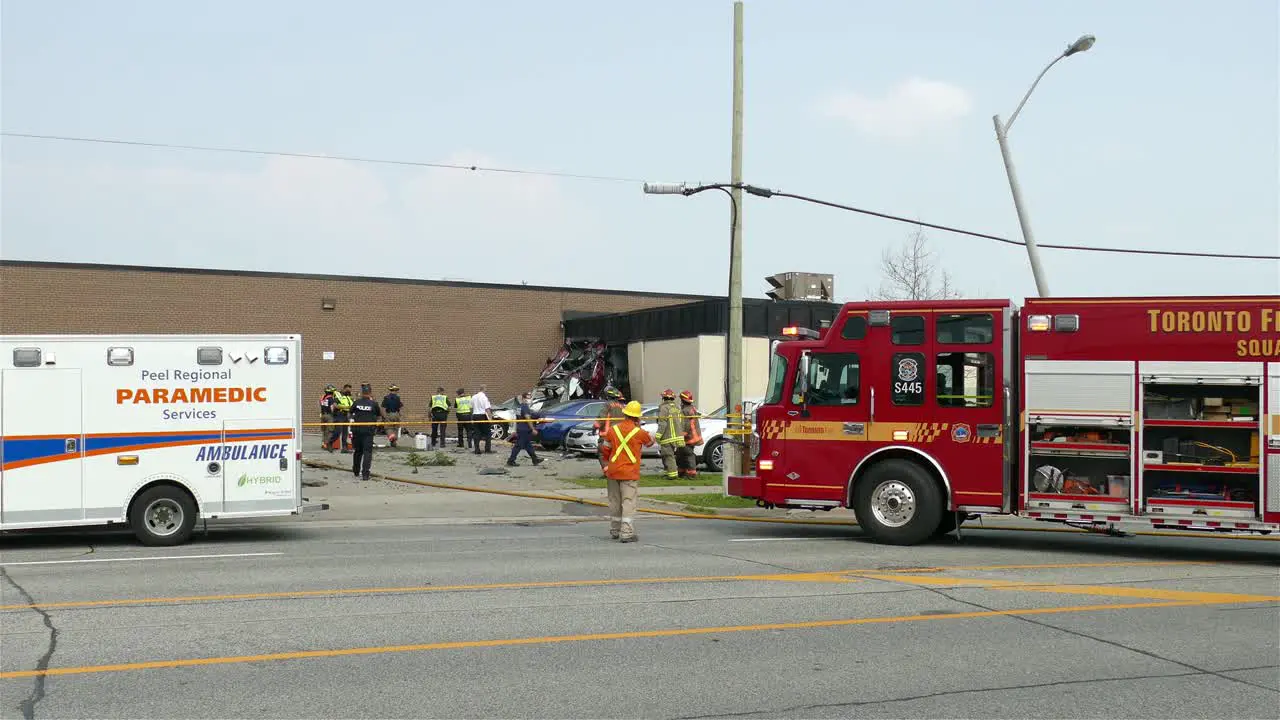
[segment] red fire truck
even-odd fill
[[[861,527],[875,541],[908,546],[957,529],[960,523],[984,514],[1010,514],[1115,533],[1129,526],[1264,534],[1280,530],[1280,296],[1243,297],[1075,298],[1031,299],[1020,309],[1009,299],[853,303],[845,305],[829,327],[818,330],[787,327],[773,354],[767,396],[754,415],[754,474],[728,478],[728,492],[766,507],[815,509],[852,508]]]

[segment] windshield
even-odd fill
[[[776,404],[781,402],[788,369],[788,363],[787,358],[779,354],[775,354],[770,365],[770,375],[768,388],[763,403],[768,404]]]

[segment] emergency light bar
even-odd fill
[[[796,326],[791,326],[782,328],[782,335],[791,337],[813,339],[818,339],[820,336],[818,332],[807,328],[803,328]]]
[[[1051,329],[1056,332],[1078,332],[1080,325],[1080,319],[1078,315],[1032,315],[1027,318],[1027,330],[1034,332],[1045,332]]]

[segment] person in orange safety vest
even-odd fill
[[[698,409],[694,406],[694,397],[691,391],[685,390],[680,393],[679,398],[681,402],[681,425],[684,437],[684,446],[676,449],[678,470],[679,476],[692,478],[697,476],[697,456],[694,448],[703,444],[703,440],[700,430]]]
[[[625,543],[635,542],[638,538],[634,530],[633,519],[638,492],[638,483],[641,473],[642,447],[654,444],[653,437],[639,425],[643,407],[638,402],[632,401],[623,408],[623,419],[610,425],[609,435],[601,437],[600,444],[607,454],[608,461],[605,469],[610,511],[610,537]]]

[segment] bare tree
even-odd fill
[[[895,252],[887,249],[882,254],[881,265],[882,279],[879,289],[872,294],[874,298],[880,300],[929,300],[959,298],[961,294],[954,284],[948,272],[937,265],[933,252],[929,248],[928,239],[922,229],[917,228]]]

